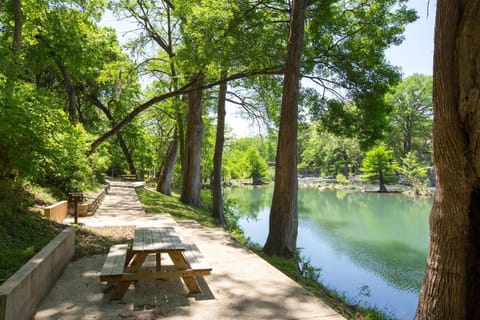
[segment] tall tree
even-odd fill
[[[188,99],[187,129],[186,134],[187,138],[185,146],[185,157],[183,165],[183,185],[180,199],[183,203],[198,207],[201,205],[200,193],[201,189],[200,173],[200,163],[201,147],[203,135],[202,102],[203,91],[201,87],[203,83],[203,74],[197,75],[193,84],[193,91],[188,94]]]
[[[407,78],[403,79],[401,83],[394,87],[392,93],[386,96],[387,101],[392,107],[391,120],[392,130],[390,139],[393,144],[396,140],[401,143],[402,156],[406,155],[411,151],[415,151],[420,152],[426,141],[431,141],[432,97],[432,76],[415,74]]]
[[[166,195],[171,195],[171,183],[174,167],[178,157],[179,141],[179,137],[177,132],[175,130],[173,138],[170,144],[165,158],[162,165],[159,177],[157,183],[156,190]]]
[[[394,170],[396,166],[393,162],[393,150],[387,148],[383,145],[380,145],[373,148],[367,152],[364,159],[362,163],[361,171],[367,174],[369,178],[377,180],[379,184],[379,188],[378,192],[388,192],[385,183],[386,176],[394,174]]]
[[[213,199],[213,216],[223,225],[225,222],[224,208],[222,186],[222,168],[223,152],[225,136],[225,119],[226,113],[225,109],[227,89],[227,83],[223,82],[220,86],[218,95],[217,114],[217,123],[216,138],[213,165],[212,197]],[[225,79],[227,75],[227,71],[222,71],[222,79]]]
[[[297,195],[298,188],[297,173],[297,138],[299,89],[301,76],[300,72],[304,34],[304,27],[308,0],[293,0],[291,10],[290,27],[285,68],[278,143],[277,152],[274,189],[270,214],[269,233],[263,250],[267,255],[294,258],[297,251],[296,244],[298,228]]]
[[[432,210],[430,214],[430,241],[424,280],[421,289],[416,319],[480,319],[480,313],[480,216],[480,122],[479,103],[480,81],[480,24],[478,18],[480,14],[480,0],[438,0],[436,10],[433,83],[433,149],[436,168],[436,188]]]

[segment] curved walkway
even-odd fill
[[[108,286],[99,282],[99,273],[105,259],[104,255],[83,258],[70,263],[49,294],[40,305],[34,319],[209,319],[344,319],[340,315],[275,268],[237,242],[227,233],[220,228],[204,228],[194,221],[174,221],[168,213],[146,215],[131,184],[112,184],[109,192],[94,217],[80,218],[79,222],[88,226],[167,225],[174,226],[181,238],[188,242],[195,242],[213,268],[211,275],[199,280],[203,293],[189,295],[180,279],[139,281],[131,285],[122,301],[111,301],[104,297],[104,292],[108,291]]]

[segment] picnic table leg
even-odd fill
[[[133,256],[133,258],[132,262],[129,267],[128,264],[125,268],[126,272],[128,272],[135,273],[139,271],[145,260],[148,255],[149,254],[137,254]],[[118,300],[122,299],[132,281],[118,281],[117,287],[111,296],[112,300]]]
[[[177,270],[187,269],[188,265],[186,259],[182,253],[180,252],[173,252],[173,251],[168,253]],[[182,278],[187,287],[189,291],[189,293],[201,293],[201,291],[197,281],[196,281],[195,277],[191,276],[184,276]]]
[[[156,271],[161,271],[161,255],[160,253],[156,253]]]

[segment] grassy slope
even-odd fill
[[[37,252],[41,250],[44,246],[62,230],[64,226],[44,219],[40,214],[27,211],[28,210],[19,210],[13,213],[2,206],[0,208],[0,253],[1,257],[0,262],[0,284],[4,281]]]
[[[57,201],[44,190],[38,189],[27,191],[22,187],[12,186],[10,182],[0,181],[0,285],[47,244],[67,226],[46,219],[38,210],[29,209],[36,205],[44,205]],[[88,228],[76,226],[75,254],[74,259],[89,255],[106,253],[113,243],[123,243],[132,239],[134,227],[112,227]]]

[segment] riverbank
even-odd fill
[[[408,197],[398,193],[381,194],[373,192],[323,191],[313,188],[299,188],[298,228],[297,247],[301,248],[300,253],[310,265],[318,270],[319,281],[329,288],[334,290],[350,304],[375,307],[382,311],[386,316],[371,319],[411,319],[415,310],[425,265],[428,242],[428,215],[433,200]],[[225,189],[225,196],[228,202],[234,204],[235,213],[239,218],[238,223],[252,243],[264,244],[268,235],[270,208],[273,190],[272,186],[264,188],[249,187]]]
[[[379,192],[379,188],[378,184],[367,182],[357,177],[340,181],[332,178],[324,178],[316,176],[298,176],[298,188],[310,188],[317,189],[321,191],[337,191],[337,190],[349,192]],[[432,197],[435,190],[435,187],[430,187],[424,188],[418,192],[415,191],[413,187],[405,184],[386,184],[387,192],[384,193],[401,193],[410,197]],[[253,185],[250,180],[240,179],[231,182],[225,187],[241,187],[245,186],[266,187],[272,186],[274,182],[257,185]]]
[[[267,261],[310,292],[321,299],[348,319],[390,319],[383,311],[376,308],[368,307],[346,298],[345,294],[328,288],[322,284],[322,280],[317,277],[319,270],[317,270],[307,258],[301,257],[296,261],[277,258],[270,258],[263,255],[261,246],[250,241],[248,237],[242,231],[237,223],[233,222],[236,226],[231,226],[229,233],[237,239],[240,243],[248,248]],[[179,204],[175,197],[169,197],[148,189],[138,189],[139,197],[147,212],[158,212],[166,207],[171,208],[169,211],[175,219],[185,219],[185,217],[199,221],[203,224],[207,224],[211,223],[211,217],[209,212],[196,209],[183,205]],[[236,217],[230,217],[232,220]],[[247,187],[253,188],[251,185]]]

